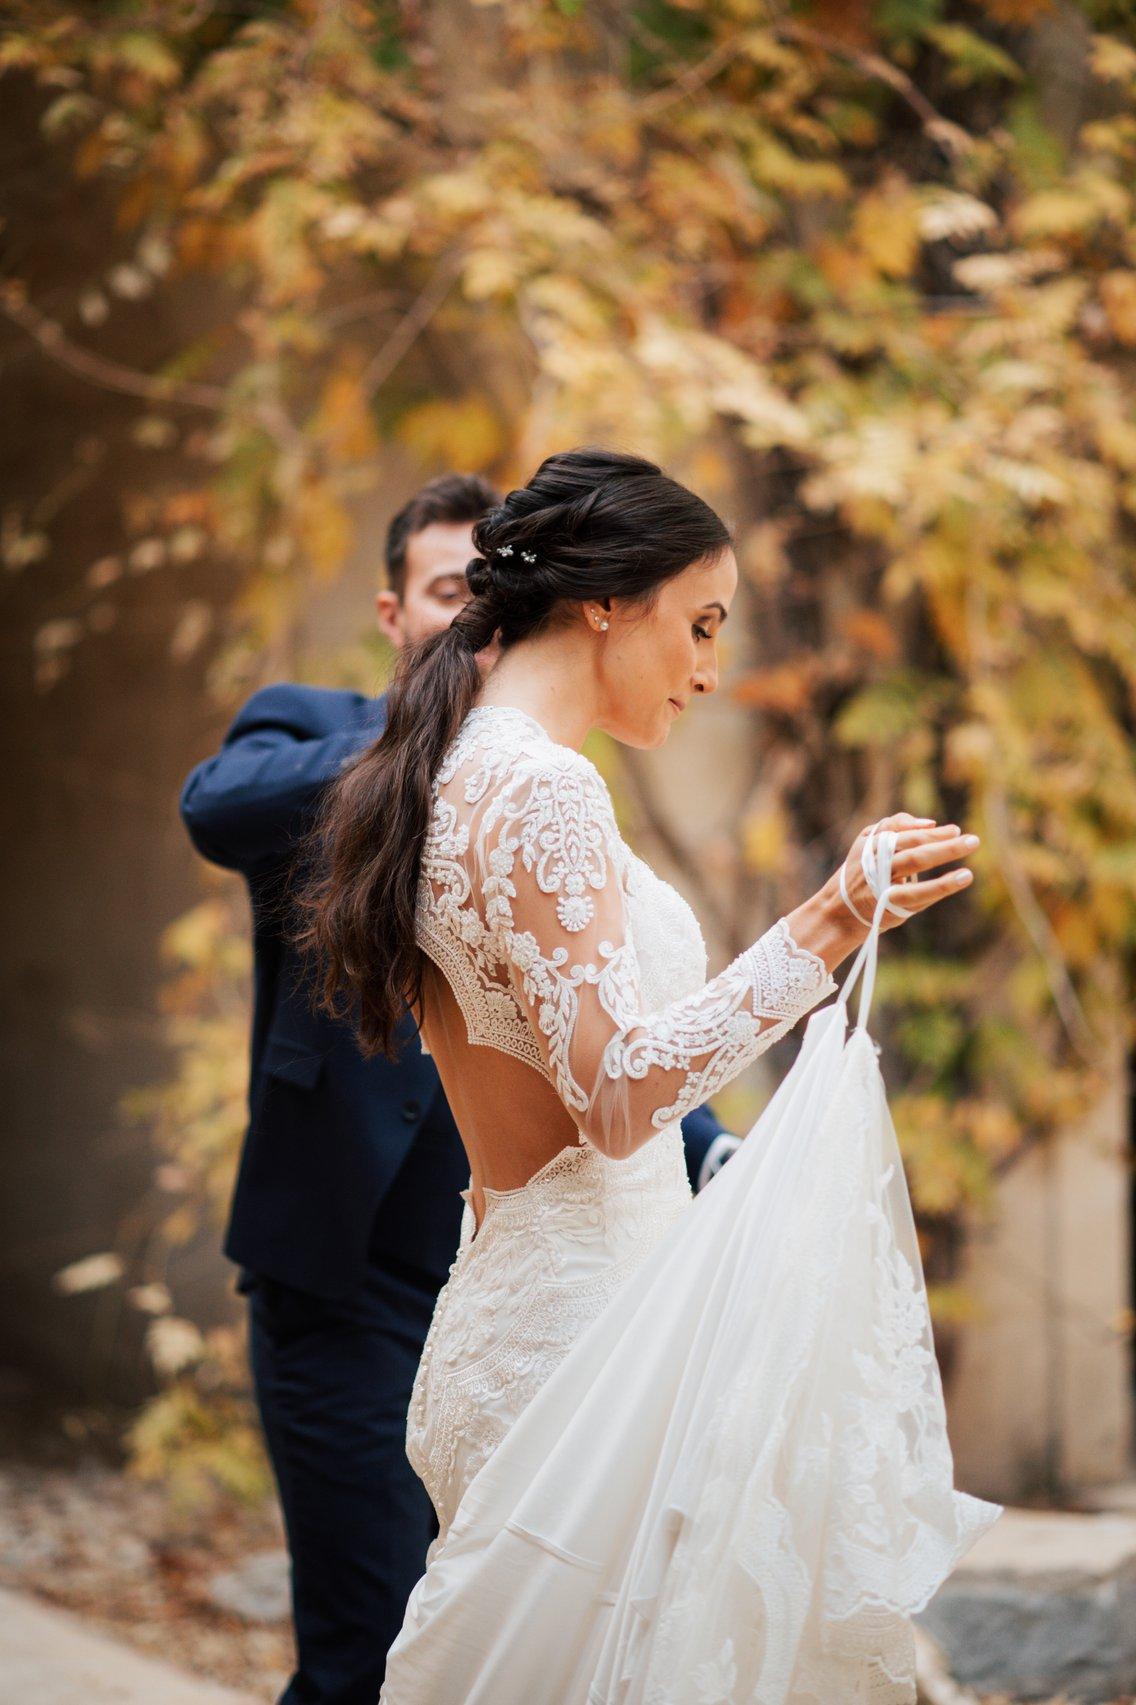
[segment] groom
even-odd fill
[[[251,1039],[250,1114],[224,1245],[250,1306],[250,1355],[256,1395],[288,1534],[298,1666],[278,1705],[375,1705],[391,1645],[437,1526],[429,1499],[405,1457],[405,1425],[413,1380],[436,1298],[456,1252],[469,1165],[433,1064],[422,1052],[409,1012],[399,1030],[399,1058],[363,1060],[348,1026],[311,1011],[297,958],[285,940],[281,903],[290,852],[328,782],[385,724],[385,701],[355,692],[280,684],[258,691],[237,715],[219,752],[194,768],[181,793],[181,813],[197,850],[214,863],[242,872],[249,885],[254,936],[254,1010]],[[449,475],[430,481],[393,517],[386,541],[387,587],[375,597],[379,627],[397,649],[447,625],[469,597],[465,576],[474,522],[501,499],[479,476]],[[682,1122],[692,1187],[702,1186],[737,1144],[706,1107]]]

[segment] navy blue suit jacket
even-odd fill
[[[242,872],[249,887],[254,935],[254,989],[248,1122],[224,1244],[225,1254],[249,1273],[259,1273],[327,1299],[348,1298],[364,1281],[368,1260],[411,1269],[440,1287],[456,1251],[468,1164],[432,1059],[423,1055],[409,1011],[398,1030],[398,1059],[363,1059],[349,1025],[312,1011],[298,956],[284,938],[284,884],[297,836],[308,826],[322,791],[356,753],[379,735],[385,723],[385,700],[351,692],[278,683],[255,693],[235,718],[218,753],[194,767],[181,792],[181,812],[195,846],[211,862]],[[699,1108],[682,1121],[692,1184],[720,1125],[709,1108]]]

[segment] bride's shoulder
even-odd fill
[[[468,803],[480,806],[486,828],[506,821],[520,831],[522,839],[578,836],[587,843],[599,837],[611,843],[620,840],[613,803],[606,781],[592,760],[574,748],[556,742],[539,723],[511,706],[475,706],[463,725],[456,752],[464,762],[464,794]]]
[[[584,754],[552,742],[535,741],[529,748],[514,755],[500,773],[497,796],[502,806],[512,814],[536,821],[559,819],[572,823],[591,823],[615,834],[617,830],[613,801],[606,782],[597,768]]]

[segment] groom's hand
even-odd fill
[[[696,1192],[701,1191],[739,1147],[742,1139],[729,1132],[722,1131],[712,1141],[703,1159],[697,1175]]]

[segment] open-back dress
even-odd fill
[[[415,926],[426,959],[421,1032],[471,1150],[509,1156],[526,1181],[494,1190],[471,1175],[456,1259],[437,1303],[410,1404],[406,1449],[437,1510],[440,1529],[388,1660],[383,1705],[690,1705],[914,1699],[910,1618],[998,1509],[956,1492],[909,1202],[865,1017],[848,1039],[844,999],[879,934],[874,928],[838,1003],[814,1015],[796,1063],[735,1158],[692,1200],[679,1122],[838,988],[820,959],[795,941],[784,917],[709,981],[702,933],[690,906],[622,840],[606,784],[593,764],[515,707],[482,703],[471,709],[435,774]]]

